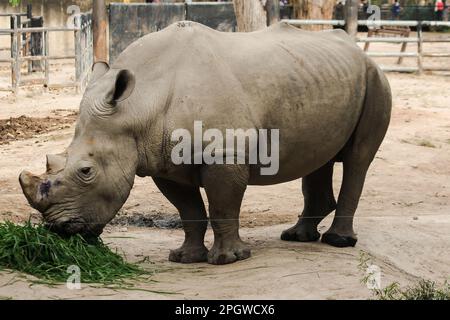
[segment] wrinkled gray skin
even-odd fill
[[[332,226],[322,237],[322,241],[337,247],[354,246],[357,240],[353,228],[353,220],[368,168],[384,137],[390,119],[391,95],[387,80],[379,69],[352,41],[343,31],[310,32],[300,30],[281,23],[262,31],[250,33],[221,33],[196,23],[180,22],[136,41],[123,52],[111,68],[103,63],[95,64],[92,79],[83,97],[74,138],[65,155],[48,156],[47,173],[38,177],[24,171],[19,177],[22,188],[31,205],[43,213],[44,220],[57,232],[67,234],[99,235],[127,199],[135,176],[151,176],[160,190],[179,211],[184,224],[185,240],[182,246],[170,253],[169,260],[183,263],[206,261],[215,264],[229,263],[250,257],[250,248],[239,238],[239,212],[246,185],[269,185],[302,178],[304,209],[296,225],[282,233],[281,239],[292,241],[315,241],[319,239],[318,224],[325,216],[336,210]],[[203,120],[204,129],[247,128],[280,129],[280,168],[277,175],[261,176],[259,165],[173,165],[170,156],[174,143],[170,141],[170,133],[179,127],[193,131],[194,120]],[[199,188],[205,189],[209,204],[209,214],[214,234],[214,244],[209,251],[204,245],[207,215]],[[337,203],[333,194],[332,183],[333,164],[343,161],[343,180]]]

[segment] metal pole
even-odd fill
[[[17,70],[18,48],[17,37],[18,39],[17,28],[17,16],[11,16],[11,27],[14,31],[14,33],[12,33],[11,42],[11,58],[13,58],[12,62],[11,63],[11,82],[12,88],[14,93],[17,93],[18,83],[17,74]]]
[[[15,29],[15,38],[17,39],[16,46],[15,74],[16,84],[16,93],[20,85],[21,69],[21,61],[22,41],[22,36],[18,29],[19,28],[21,28],[20,23],[20,16],[19,19],[16,20],[19,24],[15,26],[19,27]]]
[[[27,4],[27,18],[30,19],[32,18],[32,4]]]
[[[280,9],[279,0],[267,0],[266,3],[265,7],[267,20],[267,26],[269,26],[276,23],[280,20]]]
[[[49,62],[50,62],[48,58],[49,54],[49,33],[50,32],[46,31],[44,33],[44,54],[46,58],[45,61],[45,68],[44,70],[45,78],[44,82],[45,88],[48,88],[49,82]]]
[[[345,5],[345,29],[346,31],[351,37],[356,38],[357,34],[358,22],[358,0],[346,0]]]
[[[94,62],[108,62],[107,45],[107,15],[105,1],[103,0],[93,0],[93,30]]]
[[[24,54],[22,55],[26,56],[30,55],[31,43],[31,39],[32,33],[24,33],[23,36],[25,43]],[[32,18],[32,4],[27,4],[26,9],[26,16],[28,20],[26,27],[30,27],[31,22]],[[32,71],[32,61],[27,61],[27,71],[29,75]]]

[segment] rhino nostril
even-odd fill
[[[44,182],[40,184],[39,189],[39,191],[42,197],[44,197],[44,196],[48,198],[49,193],[51,186],[51,182],[47,180],[47,181]]]

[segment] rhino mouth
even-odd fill
[[[85,227],[83,221],[80,219],[73,218],[71,219],[60,220],[56,219],[45,219],[44,226],[51,231],[56,233],[62,236],[70,236],[83,231]]]
[[[78,234],[86,239],[98,238],[102,232],[104,225],[98,224],[91,224],[86,221],[80,217],[75,217],[71,218],[62,220],[58,219],[45,219],[44,226],[51,231],[56,233],[62,237],[66,238]]]

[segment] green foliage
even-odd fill
[[[446,281],[440,286],[433,281],[422,279],[413,285],[405,288],[401,288],[400,283],[394,282],[383,288],[377,289],[371,289],[374,298],[380,300],[450,300],[450,284]],[[361,271],[365,272],[371,263],[371,257],[365,252],[360,250],[360,261],[358,267]],[[367,284],[371,275],[365,275],[361,282]]]
[[[450,300],[450,285],[447,281],[441,286],[439,286],[433,281],[421,279],[420,281],[411,286],[402,289],[399,284],[395,282],[384,288],[379,290],[374,290],[374,294],[377,299],[382,300]]]
[[[40,225],[33,225],[29,222],[22,226],[10,222],[0,223],[0,269],[10,269],[20,271],[38,277],[48,283],[65,282],[70,275],[67,271],[68,267],[74,265],[79,266],[81,273],[81,283],[121,284],[125,278],[135,278],[147,272],[136,265],[128,263],[119,255],[111,250],[99,239],[88,242],[78,235],[66,239],[59,236]]]
[[[20,0],[9,0],[9,3],[13,6],[18,6],[20,4]]]

